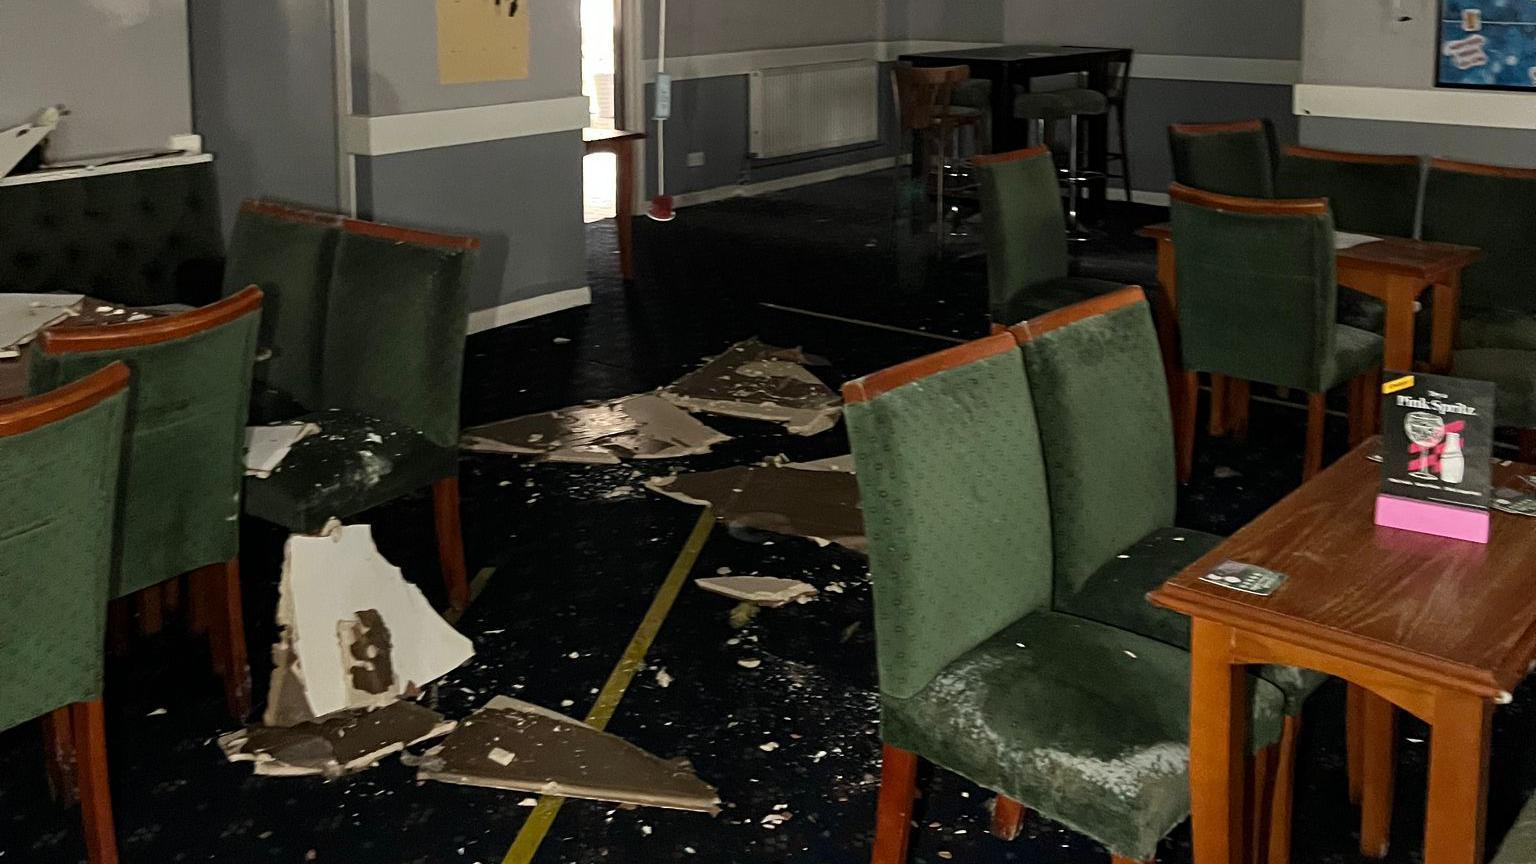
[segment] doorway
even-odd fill
[[[618,50],[621,0],[581,0],[582,66],[582,89],[589,102],[589,127],[614,130],[618,125]],[[587,223],[616,216],[617,167],[615,155],[609,153],[594,153],[584,157],[584,217]]]

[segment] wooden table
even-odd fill
[[[634,280],[633,251],[633,202],[635,189],[633,147],[634,143],[647,137],[642,133],[622,130],[613,130],[588,127],[583,129],[583,140],[586,154],[601,153],[613,153],[616,158],[617,189],[616,194],[616,215],[621,275],[625,282]]]
[[[1379,444],[1372,438],[1151,594],[1150,601],[1193,618],[1190,748],[1194,864],[1241,864],[1247,840],[1242,808],[1246,779],[1248,703],[1243,665],[1276,663],[1319,670],[1356,684],[1366,692],[1365,777],[1386,798],[1363,801],[1361,848],[1384,852],[1391,801],[1391,705],[1409,711],[1431,725],[1429,787],[1423,861],[1427,864],[1482,864],[1490,728],[1493,706],[1505,702],[1536,656],[1536,518],[1492,512],[1491,539],[1487,546],[1374,526],[1373,509],[1381,467],[1366,458]],[[1249,595],[1200,581],[1200,577],[1227,558],[1286,572],[1290,579],[1269,597]],[[1519,464],[1494,467],[1494,485],[1515,485],[1514,475],[1533,470]]]
[[[1033,78],[1082,73],[1087,75],[1087,88],[1107,93],[1113,82],[1112,68],[1117,62],[1130,63],[1132,49],[1054,45],[1006,45],[902,55],[899,59],[917,66],[969,66],[973,78],[990,80],[992,105],[992,152],[999,153],[1027,146],[1028,124],[1015,120],[1013,110],[1016,88],[1028,91]],[[1109,122],[1107,114],[1081,118],[1087,130],[1087,169],[1103,173],[1107,170]],[[1090,216],[1101,211],[1107,183],[1091,183],[1088,200]]]
[[[152,317],[162,317],[175,311],[172,307],[161,307],[138,309],[87,297],[81,303],[81,311],[44,329],[99,326],[120,324]],[[0,403],[10,402],[26,396],[28,388],[27,350],[22,350],[17,357],[0,357]]]
[[[1433,321],[1430,363],[1437,372],[1449,370],[1459,316],[1461,271],[1482,258],[1484,253],[1475,247],[1384,236],[1378,241],[1338,250],[1336,257],[1338,283],[1381,300],[1386,308],[1384,362],[1387,370],[1413,370],[1414,326],[1414,303],[1426,289],[1433,289]],[[1140,229],[1137,235],[1157,240],[1159,280],[1172,303],[1177,296],[1174,242],[1171,224],[1161,223]]]

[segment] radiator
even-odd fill
[[[753,158],[774,158],[878,141],[879,137],[879,65],[871,61],[845,62],[764,69],[750,74],[750,151]]]

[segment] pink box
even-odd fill
[[[1488,511],[1414,500],[1382,494],[1377,497],[1374,520],[1377,525],[1484,544],[1489,543],[1490,517]]]

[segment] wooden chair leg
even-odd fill
[[[65,807],[71,806],[78,801],[76,758],[71,719],[71,709],[67,706],[56,710],[41,718],[45,753],[45,765],[51,792],[56,802]]]
[[[1227,384],[1226,419],[1229,434],[1240,443],[1245,443],[1248,435],[1249,422],[1250,386],[1249,381],[1238,379],[1229,379]]]
[[[1019,834],[1027,811],[1020,802],[1000,795],[994,800],[990,833],[999,839],[1007,841],[1015,840]]]
[[[1364,691],[1356,685],[1348,683],[1346,693],[1345,720],[1345,732],[1348,796],[1351,803],[1358,805],[1362,798],[1362,769],[1364,717]]]
[[[1325,424],[1326,416],[1326,393],[1309,395],[1306,445],[1303,466],[1303,480],[1309,480],[1321,470],[1323,458]]]
[[[1522,429],[1518,432],[1520,461],[1527,464],[1536,463],[1536,429]]]
[[[911,827],[911,819],[916,789],[916,776],[918,757],[914,753],[886,745],[883,749],[882,773],[876,818],[876,832],[871,864],[905,864]]]
[[[195,635],[206,635],[210,633],[215,607],[212,601],[209,583],[211,578],[206,571],[212,568],[206,568],[186,575],[186,598],[185,602],[187,626],[189,632]]]
[[[237,720],[242,721],[251,712],[252,686],[244,626],[238,558],[200,569],[198,575],[204,583],[202,590],[213,613],[210,622],[210,646],[215,670],[223,680],[228,711]]]
[[[1351,449],[1364,439],[1365,418],[1361,414],[1365,404],[1362,394],[1363,377],[1358,377],[1351,380],[1348,384],[1348,403],[1347,412],[1349,445]]]
[[[90,702],[74,704],[70,707],[77,755],[79,792],[89,864],[114,864],[118,861],[108,777],[103,703],[98,699]]]
[[[132,597],[124,597],[111,600],[108,605],[107,638],[107,650],[112,657],[120,657],[128,653],[133,623]]]
[[[1294,791],[1294,768],[1301,725],[1301,716],[1286,716],[1282,729],[1282,736],[1279,742],[1271,793],[1272,801],[1270,808],[1267,857],[1268,864],[1289,864],[1291,855],[1291,834]]]
[[[1245,810],[1249,823],[1247,835],[1251,844],[1245,859],[1250,864],[1263,864],[1267,853],[1272,822],[1272,808],[1275,776],[1278,757],[1278,746],[1272,745],[1252,755],[1250,799]]]
[[[433,484],[435,525],[442,572],[450,607],[461,612],[469,605],[469,591],[461,528],[459,482],[456,476],[437,481]]]
[[[153,585],[142,589],[134,595],[138,616],[138,630],[141,635],[154,635],[159,633],[163,626],[163,610],[161,585]]]
[[[1387,854],[1394,791],[1395,709],[1390,702],[1372,693],[1363,691],[1362,768],[1360,851],[1363,856],[1382,859]]]
[[[1141,861],[1123,856],[1111,854],[1111,864],[1154,864],[1155,859],[1145,861]]]
[[[1181,388],[1181,405],[1176,417],[1178,425],[1176,431],[1176,468],[1179,482],[1186,485],[1192,477],[1194,442],[1196,433],[1198,400],[1199,396],[1198,372],[1184,372]]]
[[[1207,434],[1211,437],[1221,437],[1225,435],[1228,429],[1227,412],[1229,380],[1227,376],[1215,373],[1210,373],[1210,394],[1207,430]]]
[[[162,598],[162,605],[165,614],[173,617],[179,614],[183,605],[184,577],[178,576],[165,582],[160,586]]]

